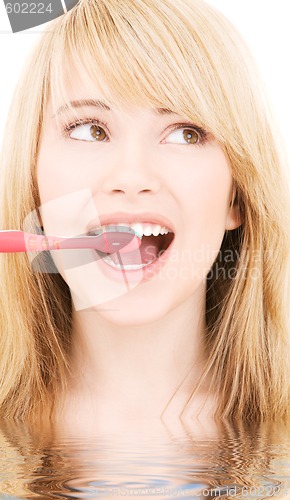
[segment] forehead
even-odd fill
[[[103,90],[97,83],[93,82],[89,75],[80,75],[75,69],[71,69],[69,76],[65,73],[60,76],[59,84],[57,89],[52,87],[49,96],[47,110],[49,118],[55,118],[57,121],[61,117],[77,115],[88,109],[104,113],[109,116],[117,111],[129,116],[133,112],[149,112],[152,117],[161,117],[179,115],[186,117],[180,110],[174,108],[173,103],[162,102],[162,98],[158,100],[145,98],[140,88],[140,95],[133,99],[126,96],[122,99],[107,87],[107,91],[104,96]]]
[[[70,108],[76,109],[88,107],[93,107],[98,110],[102,111],[111,112],[116,109],[110,107],[103,101],[99,99],[87,98],[83,98],[81,99],[71,99],[68,103],[60,105],[56,111],[53,116],[58,116],[67,112]],[[157,108],[150,108],[149,111],[155,116],[160,116],[176,114],[174,111],[168,108],[159,107]],[[127,113],[129,114],[129,109],[127,109]]]
[[[50,92],[48,96],[48,103],[52,109],[53,114],[65,110],[65,106],[69,106],[71,102],[75,103],[74,108],[79,107],[78,101],[87,101],[100,103],[99,110],[105,111],[110,109],[114,109],[122,111],[126,113],[128,109],[136,108],[143,109],[151,109],[156,110],[156,115],[161,115],[173,113],[185,115],[184,110],[184,101],[182,87],[177,93],[172,84],[170,93],[168,95],[168,85],[166,85],[163,92],[163,85],[159,82],[158,91],[156,81],[148,81],[146,85],[136,77],[133,87],[130,77],[132,72],[130,68],[124,73],[123,78],[119,75],[117,84],[104,74],[103,68],[98,67],[97,61],[91,69],[78,67],[69,56],[64,62],[64,66],[62,70],[54,71],[50,78],[49,84],[50,88]],[[187,98],[187,109],[194,109]],[[128,75],[129,81],[125,80]]]

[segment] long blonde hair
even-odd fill
[[[51,95],[55,111],[60,104],[70,107],[66,90],[73,70],[111,107],[127,105],[159,107],[166,107],[188,118],[212,133],[223,148],[230,162],[236,193],[235,201],[243,216],[243,224],[235,230],[226,231],[218,260],[214,264],[207,283],[206,308],[207,333],[206,342],[208,362],[203,375],[212,372],[212,387],[219,396],[216,416],[225,418],[270,419],[287,415],[289,404],[290,374],[289,344],[290,324],[290,263],[290,222],[289,189],[278,129],[268,105],[258,73],[249,51],[234,27],[216,10],[200,0],[81,0],[73,9],[50,24],[31,56],[15,92],[7,123],[2,157],[0,195],[0,229],[21,229],[26,216],[40,205],[36,174],[38,151],[48,100]],[[69,364],[72,302],[69,288],[58,273],[33,273],[26,254],[1,255],[0,260],[0,378],[0,416],[8,418],[29,418],[39,412],[52,416],[55,402],[60,389],[65,390]],[[230,264],[226,258],[227,250],[233,257]]]

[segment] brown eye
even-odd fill
[[[183,135],[185,140],[190,144],[196,144],[199,140],[199,134],[195,131],[191,129],[184,129],[184,131]]]
[[[90,128],[90,133],[92,136],[94,138],[98,140],[102,141],[106,138],[106,134],[105,132],[100,126],[96,125],[92,125]]]
[[[92,118],[92,119],[81,120],[77,120],[76,122],[66,125],[64,129],[64,136],[76,140],[95,142],[107,142],[106,123],[103,128],[102,123],[96,123],[96,120]]]
[[[188,126],[184,124],[179,124],[174,128],[173,132],[171,132],[167,138],[166,142],[168,143],[185,144],[197,146],[201,145],[205,142],[206,132],[198,127]]]

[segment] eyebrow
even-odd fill
[[[111,108],[108,106],[103,102],[99,100],[89,99],[81,99],[83,100],[78,100],[70,101],[70,103],[71,107],[75,108],[87,106],[93,106],[106,111],[111,111]],[[154,114],[158,116],[161,115],[176,114],[178,114],[173,111],[167,108],[155,108],[152,110]],[[58,115],[66,111],[70,107],[67,105],[61,105],[53,116]]]

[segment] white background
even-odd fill
[[[254,54],[266,84],[271,102],[281,128],[288,156],[290,160],[290,126],[289,122],[290,108],[290,0],[231,0],[206,0],[217,8],[233,22],[242,34]],[[0,43],[1,65],[0,92],[0,146],[2,141],[2,137],[14,87],[26,56],[33,46],[47,24],[28,30],[13,34],[10,25],[5,9],[3,0],[0,0]]]

